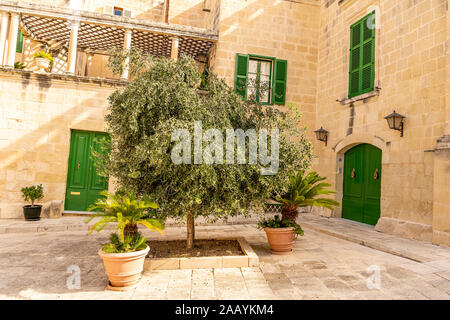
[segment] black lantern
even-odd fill
[[[395,109],[394,112],[391,114],[385,117],[385,118],[387,121],[390,129],[396,130],[401,132],[401,135],[399,136],[403,137],[404,120],[406,117],[400,114],[396,113]]]
[[[325,142],[325,147],[327,144],[328,136],[329,132],[321,127],[320,129],[315,131],[317,139],[318,140],[324,142]]]

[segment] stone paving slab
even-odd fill
[[[53,219],[43,218],[38,221],[26,221],[23,219],[0,219],[0,234],[3,234],[44,232],[55,231],[53,232],[68,231],[88,231],[95,222],[95,220],[86,225],[85,221],[88,217],[88,215],[68,215]],[[209,228],[208,231],[215,232],[221,225],[237,225],[255,223],[259,220],[259,216],[255,215],[251,215],[247,219],[241,216],[237,217],[230,217],[227,222],[211,223],[206,220],[202,217],[196,218],[196,225],[200,225]],[[168,219],[166,222],[166,226],[183,226],[180,222],[173,219]],[[106,229],[112,229],[110,227]]]
[[[445,265],[450,257],[450,248],[431,244],[415,240],[407,239],[375,231],[374,227],[343,219],[322,217],[311,214],[302,214],[297,221],[304,227],[310,229],[342,239],[360,244],[364,246],[402,257],[418,262],[428,263],[432,266],[437,266],[439,260],[442,260]]]
[[[445,299],[450,300],[450,258],[446,257],[447,248],[440,248],[440,254],[433,258],[433,253],[425,256],[432,260],[424,263],[394,255],[321,233],[307,228],[304,236],[295,242],[293,255],[287,256],[275,256],[271,254],[264,232],[256,229],[255,225],[229,225],[223,226],[200,226],[195,230],[198,237],[214,236],[219,237],[228,236],[245,237],[260,259],[260,267],[217,269],[156,270],[144,272],[139,285],[134,289],[127,292],[114,292],[106,290],[106,278],[102,261],[97,254],[98,248],[108,240],[108,232],[87,236],[87,231],[43,232],[0,235],[0,299]],[[185,228],[167,227],[167,233],[172,237],[185,237]],[[162,235],[146,232],[146,236],[152,239],[163,239]],[[80,272],[80,288],[76,287],[75,275]]]

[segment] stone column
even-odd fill
[[[132,31],[131,29],[127,29],[125,30],[124,41],[124,50],[127,54],[128,53],[131,47],[132,35]],[[121,79],[126,81],[129,77],[129,64],[130,60],[128,56],[127,57],[126,59],[125,59],[123,72],[121,78]]]
[[[77,41],[79,28],[80,24],[79,21],[70,21],[71,29],[69,45],[68,58],[67,69],[67,73],[72,74],[76,73],[75,72],[77,53]]]
[[[179,38],[177,37],[173,37],[172,40],[171,55],[171,59],[177,61],[179,52]]]
[[[4,12],[0,12],[0,66],[5,64],[6,58],[6,52],[5,52],[7,33],[8,24],[9,16],[8,18],[8,13]]]
[[[15,13],[11,13],[11,16],[9,30],[8,44],[7,53],[6,66],[12,68],[14,68],[15,59],[16,51],[17,39],[19,24],[19,14]]]

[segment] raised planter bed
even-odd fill
[[[251,267],[259,267],[259,258],[248,243],[244,238],[215,238],[215,240],[236,240],[239,244],[242,254],[240,255],[205,256],[195,257],[184,257],[162,258],[145,258],[144,271],[159,270],[190,269],[230,268]]]

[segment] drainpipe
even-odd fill
[[[165,14],[164,21],[165,23],[169,23],[169,12],[170,4],[170,0],[165,0]]]

